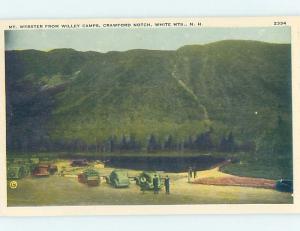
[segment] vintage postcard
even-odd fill
[[[300,211],[299,199],[299,131],[300,17],[254,17],[250,18],[199,18],[40,20],[0,21],[0,44],[1,98],[0,214],[24,216],[33,215],[179,214],[206,213],[294,213]]]

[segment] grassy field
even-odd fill
[[[235,175],[241,176],[262,178],[271,179],[277,180],[282,178],[289,179],[293,179],[293,164],[292,166],[293,161],[291,156],[274,156],[249,154],[239,155],[239,161],[235,163],[232,163],[222,167],[221,171]]]
[[[8,188],[8,206],[35,206],[58,205],[116,205],[169,204],[237,204],[271,204],[292,203],[293,199],[290,193],[279,192],[271,189],[231,186],[216,186],[193,184],[187,182],[187,173],[162,173],[163,177],[168,174],[171,180],[171,195],[166,195],[162,190],[159,195],[155,195],[150,190],[143,194],[133,180],[129,188],[115,189],[103,181],[99,187],[91,187],[77,182],[76,173],[81,169],[77,169],[68,177],[62,177],[57,175],[44,178],[36,178],[28,177],[17,181],[19,186],[15,189]],[[221,172],[214,168],[214,169],[198,172],[198,177],[221,177],[228,176],[228,174]],[[103,168],[103,166],[99,166],[99,171],[102,176],[107,175],[113,170],[110,168]],[[128,170],[130,176],[137,176],[140,171]],[[58,161],[59,168],[69,163],[66,161]]]

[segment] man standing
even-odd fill
[[[189,167],[188,172],[188,182],[191,182],[192,174],[192,167]]]
[[[197,176],[197,171],[195,167],[194,168],[193,170],[194,174],[194,180]]]
[[[167,175],[164,182],[166,194],[170,194],[170,180],[168,176],[169,175]]]
[[[154,193],[154,194],[158,194],[159,193],[159,189],[158,184],[159,184],[159,180],[156,174],[155,174],[153,179]]]
[[[143,175],[140,179],[140,188],[142,193],[144,194],[146,189],[146,184],[145,186],[146,180],[146,179]]]

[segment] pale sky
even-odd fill
[[[101,52],[114,51],[122,51],[134,49],[169,50],[175,50],[184,45],[199,44],[206,44],[212,42],[229,39],[240,40],[254,40],[275,43],[291,43],[291,33],[289,27],[228,28],[178,28],[138,28],[132,29],[126,28],[92,29],[44,30],[22,30],[6,31],[5,36],[5,44],[6,50],[21,50],[25,49],[48,50],[60,48],[72,48],[81,51],[97,51]]]

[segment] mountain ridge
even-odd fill
[[[217,146],[221,138],[232,132],[238,143],[254,142],[257,147],[268,146],[269,133],[277,129],[278,117],[291,131],[291,90],[290,45],[238,40],[229,40],[200,45],[187,45],[172,51],[136,49],[122,52],[112,52],[102,53],[90,51],[84,52],[67,49],[57,49],[48,52],[24,51],[6,51],[6,69],[8,144],[11,149],[35,146],[31,143],[72,142],[76,140],[92,145],[96,142],[105,143],[108,138],[114,136],[118,138],[133,136],[144,145],[150,135],[154,135],[163,143],[171,134],[177,142],[183,142],[190,138],[194,139],[199,134],[212,131],[212,140]],[[55,89],[38,95],[37,92],[45,86]],[[20,137],[35,137],[36,141],[22,141]],[[18,95],[13,91],[20,88]]]

